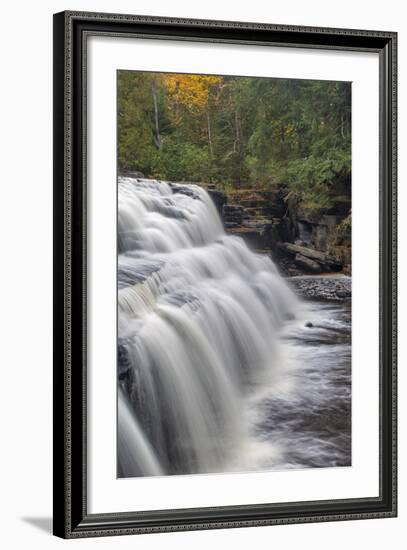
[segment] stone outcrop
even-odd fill
[[[320,251],[324,252],[326,257],[324,263],[328,263],[328,270],[337,270],[338,266],[345,273],[350,274],[351,270],[351,230],[350,223],[344,226],[343,223],[350,215],[350,211],[344,211],[342,206],[341,213],[334,214],[325,212],[319,213],[311,212],[299,209],[295,214],[295,220],[296,234],[295,243]]]
[[[295,263],[299,266],[303,267],[306,271],[312,271],[310,272],[320,273],[321,271],[321,265],[317,262],[307,257],[300,254],[296,254],[295,257]]]
[[[298,255],[298,254],[317,261],[324,262],[326,259],[326,254],[320,251],[310,248],[296,244],[288,243],[278,243],[278,247],[288,253],[294,255]]]
[[[347,218],[349,212],[332,213],[328,211],[322,212],[313,212],[302,209],[290,211],[285,199],[287,191],[284,186],[278,186],[270,190],[239,190],[227,195],[216,189],[214,185],[206,185],[207,189],[222,218],[226,232],[243,238],[251,248],[271,255],[282,271],[291,276],[306,273],[343,272],[350,275],[351,269],[351,257],[350,234],[341,237],[338,232],[338,228],[343,220]]]
[[[228,204],[224,204],[223,207],[222,212],[224,224],[226,229],[231,228],[237,227],[242,225],[243,219],[244,210],[242,206],[238,205]]]
[[[306,271],[317,273],[328,272],[337,272],[342,270],[342,263],[327,253],[313,248],[293,243],[277,243],[277,247],[282,253],[291,257],[295,266],[302,268]]]
[[[224,204],[225,205],[227,202],[227,198],[225,194],[220,191],[216,190],[215,186],[211,185],[210,184],[207,188],[208,193],[212,199],[217,209],[220,216],[222,217]]]
[[[231,234],[240,236],[253,248],[265,252],[271,253],[272,249],[284,238],[289,238],[288,219],[284,219],[286,208],[283,198],[283,194],[280,189],[270,191],[256,191],[250,190],[237,192],[227,196],[227,202],[223,204],[222,217],[226,231]]]

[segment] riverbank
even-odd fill
[[[316,211],[291,207],[287,198],[287,191],[282,184],[271,189],[240,189],[225,193],[212,185],[203,184],[213,201],[222,220],[226,233],[243,238],[248,246],[258,252],[269,254],[284,276],[296,276],[310,274],[337,273],[351,275],[351,230],[350,211],[348,206],[340,205],[333,209]]]
[[[345,300],[350,300],[352,291],[352,281],[351,277],[343,275],[334,275],[328,274],[326,275],[302,276],[290,277],[288,280],[289,284],[294,290],[296,294],[306,299],[325,301],[341,302]]]

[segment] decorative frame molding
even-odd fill
[[[68,11],[54,14],[54,534],[64,538],[222,528],[392,517],[397,515],[397,199],[396,194],[397,172],[397,33],[389,32],[202,20]],[[86,461],[87,431],[86,318],[87,283],[86,268],[86,58],[87,37],[100,34],[124,37],[134,36],[170,40],[198,41],[373,52],[379,53],[380,63],[380,369],[381,374],[380,395],[380,497],[368,498],[307,502],[102,514],[87,514],[87,468]]]

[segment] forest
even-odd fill
[[[333,209],[337,203],[350,208],[351,162],[351,84],[346,82],[142,72],[130,71],[118,71],[118,173],[137,171],[148,177],[173,181],[212,184],[226,193],[241,189],[270,189],[274,186],[284,184],[286,192],[286,200],[296,207],[317,211]]]
[[[352,466],[351,413],[351,298],[352,294],[351,199],[351,84],[338,82],[119,71],[118,76],[117,278],[118,378],[117,477],[156,476]]]

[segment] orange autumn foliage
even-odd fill
[[[183,74],[166,74],[164,78],[164,84],[171,102],[176,105],[181,105],[192,111],[199,111],[208,105],[211,88],[222,82],[222,77],[215,76]]]

